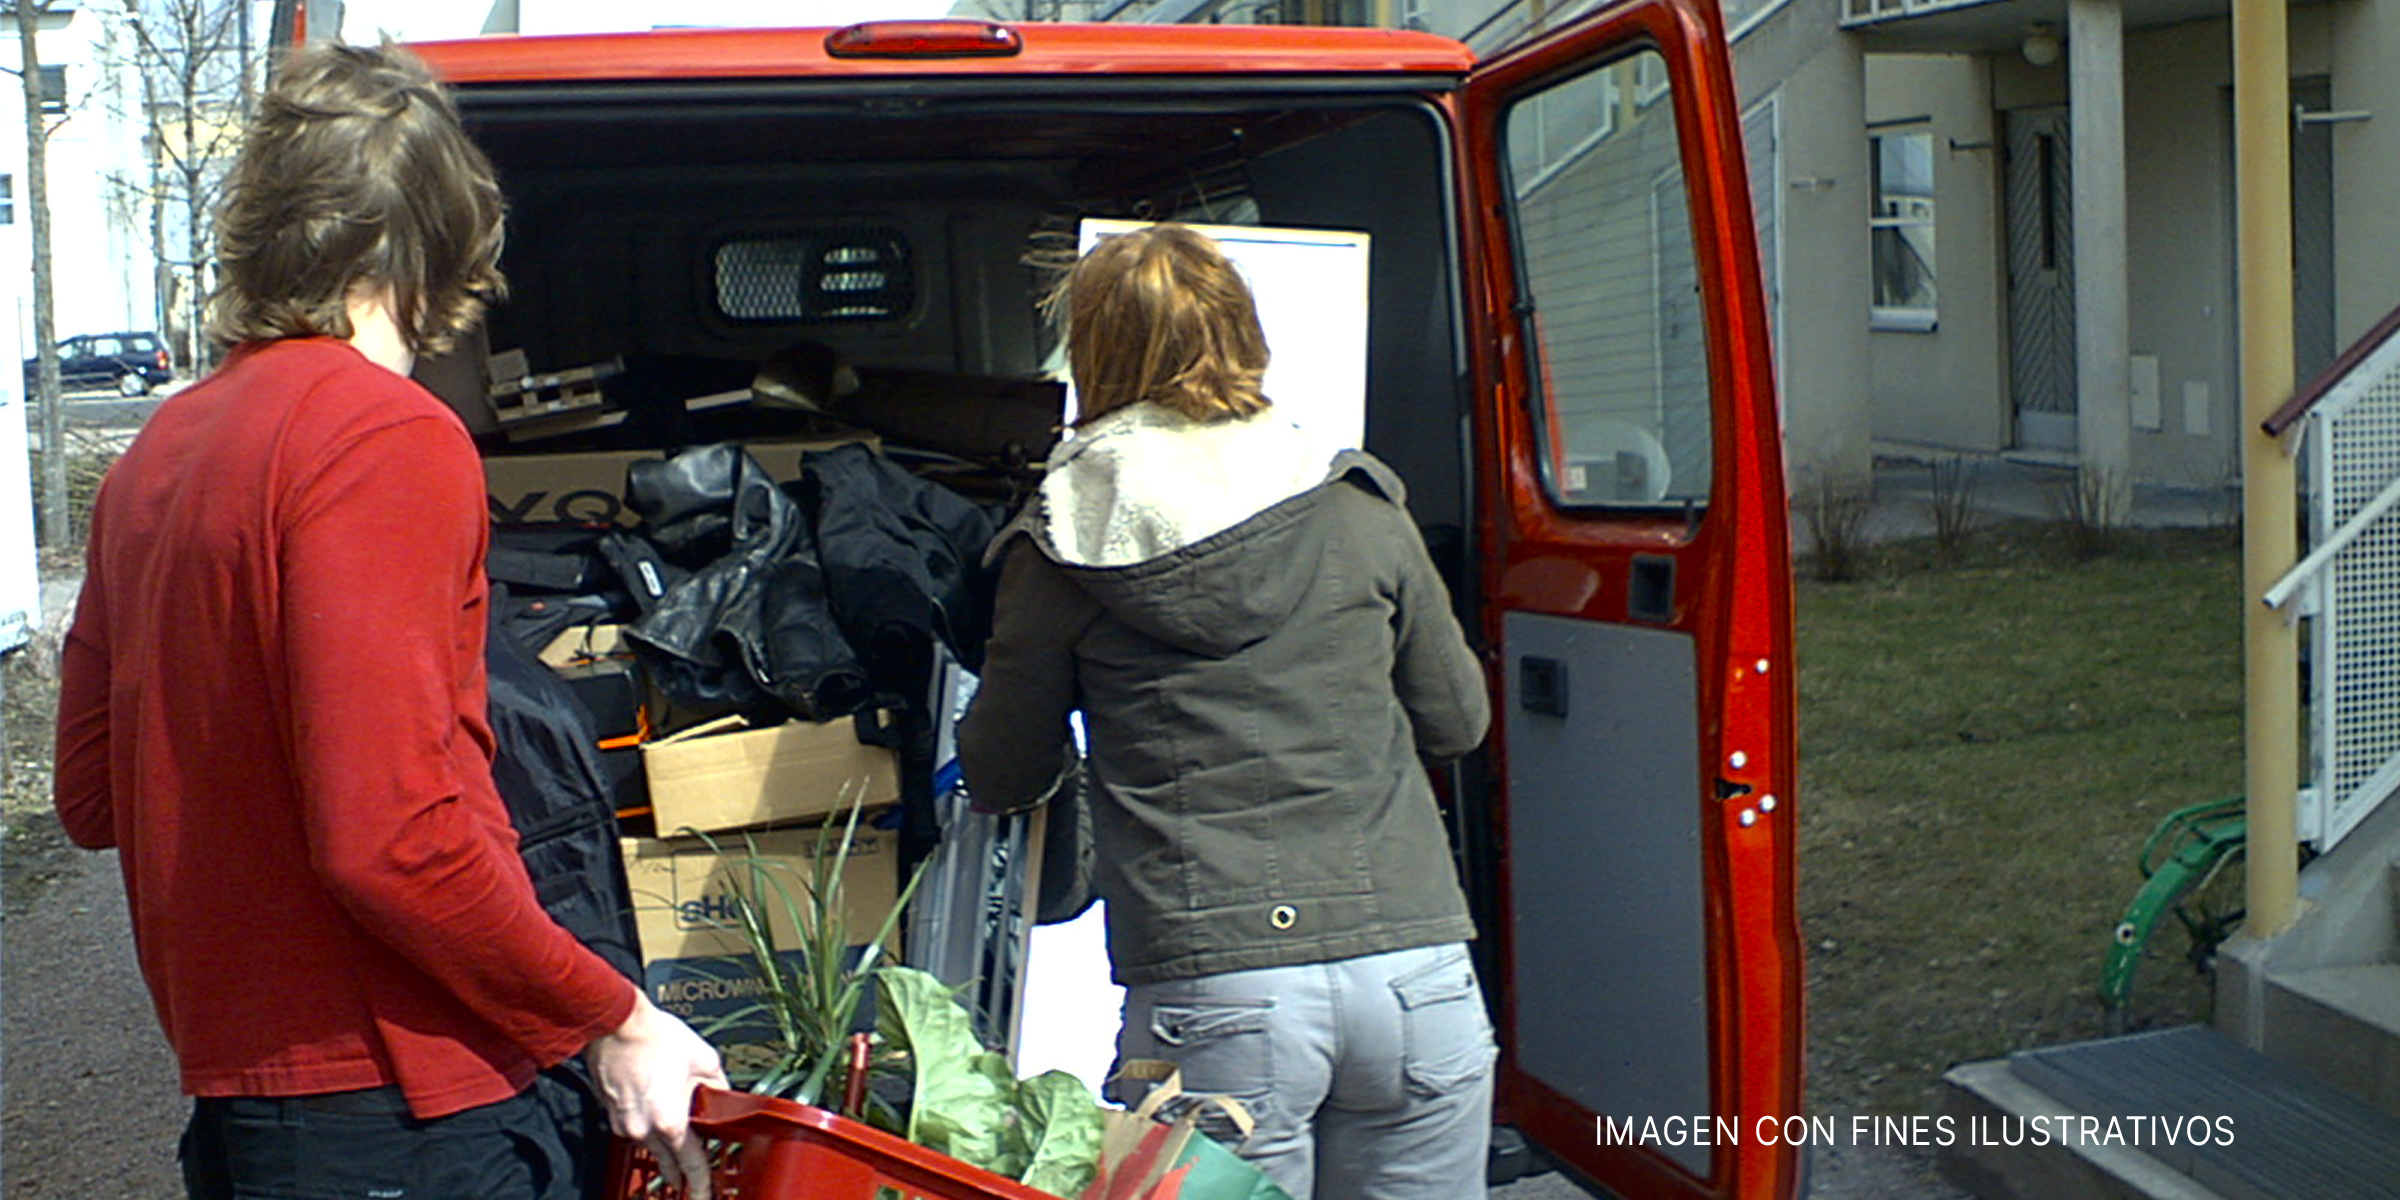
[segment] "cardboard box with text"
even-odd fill
[[[624,502],[627,469],[636,462],[661,459],[665,455],[656,449],[489,456],[484,459],[490,520],[500,525],[561,522],[635,525],[639,519]],[[754,442],[743,446],[778,483],[800,478],[802,455],[855,441],[874,441],[863,435],[853,438]]]
[[[710,840],[626,838],[622,844],[644,963],[644,985],[654,1003],[692,1024],[728,1055],[729,1064],[756,1060],[775,1036],[773,1018],[755,1008],[765,991],[750,943],[735,923],[740,912],[735,889],[748,893],[767,917],[786,973],[802,965],[802,926],[814,910],[808,889],[819,847],[819,827],[729,833]],[[843,939],[855,948],[874,936],[898,900],[896,836],[867,826],[871,813],[862,818],[841,871]],[[839,843],[841,824],[822,830],[828,856]]]
[[[645,744],[642,750],[657,831],[673,837],[683,830],[709,832],[792,822],[847,810],[853,803],[873,808],[899,799],[898,761],[894,750],[860,743],[852,717],[825,722],[791,721],[763,728],[741,728],[737,717],[698,726]]]

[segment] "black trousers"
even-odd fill
[[[298,1097],[197,1099],[179,1151],[190,1200],[579,1200],[597,1193],[607,1159],[607,1130],[601,1110],[575,1062],[543,1073],[530,1089],[511,1099],[431,1120],[414,1119],[396,1087]]]

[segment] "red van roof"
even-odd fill
[[[458,84],[571,81],[748,78],[800,75],[898,75],[1371,73],[1385,72],[1464,73],[1476,60],[1464,45],[1449,39],[1418,32],[1336,27],[1031,23],[1006,26],[1021,38],[1021,49],[1002,55],[946,57],[833,57],[825,47],[832,29],[681,29],[589,35],[492,37],[412,45],[438,73]]]

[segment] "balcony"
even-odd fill
[[[1844,0],[1842,24],[1847,27],[1922,16],[1959,9],[2004,3],[2008,0]]]
[[[2067,20],[2068,0],[1840,0],[1842,28],[1874,37],[1877,51],[1998,52],[2016,48],[2030,32],[2064,30]],[[2231,0],[2119,0],[2124,30],[2131,32],[2231,14]]]

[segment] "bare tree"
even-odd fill
[[[204,335],[202,312],[214,251],[213,213],[252,103],[249,5],[241,0],[118,0],[118,10],[128,31],[141,91],[151,176],[135,185],[149,192],[153,205],[152,238],[164,306],[170,306],[181,359],[193,373],[204,373],[215,351]]]
[[[23,86],[27,157],[24,205],[29,215],[33,293],[33,336],[38,364],[32,397],[39,419],[42,466],[40,522],[43,543],[56,547],[71,540],[63,416],[55,324],[50,212],[47,193],[48,141],[65,117],[52,121],[38,47],[41,18],[55,10],[66,11],[65,0],[5,0],[17,34],[21,60],[16,68],[2,68],[19,75]]]

